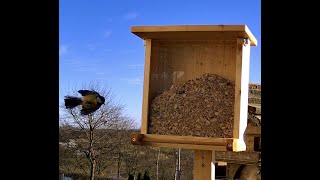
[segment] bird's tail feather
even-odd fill
[[[81,98],[77,97],[70,96],[66,96],[64,100],[65,101],[65,105],[67,109],[71,109],[79,105],[81,105],[82,101]]]

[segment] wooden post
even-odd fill
[[[237,38],[236,64],[236,71],[235,88],[235,92],[234,115],[234,123],[233,138],[238,139],[234,143],[234,151],[246,151],[246,146],[244,140],[243,135],[247,126],[248,103],[248,96],[249,76],[249,72],[250,50],[250,40],[242,38]]]
[[[142,110],[142,114],[141,133],[143,134],[147,134],[147,120],[148,116],[149,100],[149,91],[150,75],[150,71],[151,53],[151,46],[152,41],[151,39],[147,39],[144,41],[145,49],[145,59],[144,70],[145,76],[144,74],[143,92]]]
[[[205,150],[195,150],[194,153],[194,180],[215,180],[215,151]]]

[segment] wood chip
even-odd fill
[[[233,118],[235,95],[235,87],[234,82],[231,81],[215,74],[205,74],[200,77],[183,83],[173,84],[169,90],[165,91],[153,100],[150,107],[149,122],[149,127],[148,132],[152,134],[188,136],[210,137],[223,138],[231,138],[233,130]]]

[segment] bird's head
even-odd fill
[[[103,104],[105,104],[105,98],[104,97],[99,95],[97,98],[98,103]]]

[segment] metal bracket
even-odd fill
[[[142,141],[143,135],[141,134],[131,134],[131,143],[134,145],[142,145]]]
[[[228,140],[226,146],[227,151],[233,151],[233,140]]]
[[[250,45],[250,39],[248,38],[244,38],[244,44],[245,46]]]

